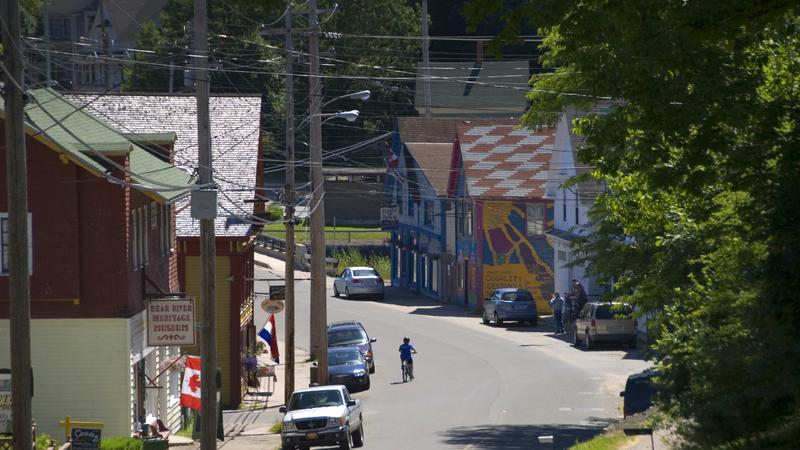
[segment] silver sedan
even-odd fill
[[[334,296],[338,297],[343,294],[348,298],[352,298],[357,295],[364,295],[377,296],[381,301],[384,297],[384,281],[380,275],[374,268],[368,267],[347,267],[334,279],[333,288]]]

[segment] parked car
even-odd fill
[[[328,344],[328,348],[339,347],[356,347],[361,352],[368,364],[370,374],[375,373],[375,365],[372,344],[378,340],[374,338],[370,338],[362,324],[356,321],[343,321],[329,324],[327,328]]]
[[[597,342],[617,342],[626,343],[632,348],[636,348],[637,338],[637,322],[633,315],[633,310],[631,306],[623,303],[615,302],[610,303],[604,302],[588,302],[577,316],[573,330],[573,342],[575,346],[582,345],[588,350],[593,348]]]
[[[328,349],[328,380],[330,384],[340,384],[344,385],[352,392],[364,390],[368,390],[370,387],[369,366],[364,356],[357,347],[336,347]]]
[[[538,320],[538,314],[535,302],[532,295],[528,290],[516,288],[501,288],[495,290],[489,298],[485,299],[483,307],[483,313],[482,320],[484,324],[488,324],[493,321],[496,326],[501,325],[505,321],[510,321],[527,322],[536,327]]]
[[[348,298],[353,298],[357,295],[368,295],[375,296],[381,300],[384,298],[384,281],[378,271],[370,267],[347,267],[334,279],[333,286],[334,296],[338,297],[343,294]]]
[[[623,397],[623,413],[624,417],[645,411],[652,406],[654,396],[658,391],[658,387],[654,381],[654,377],[658,376],[659,372],[653,369],[646,370],[629,376],[626,382],[625,390],[620,392],[620,396]]]
[[[330,385],[296,390],[291,396],[287,406],[278,410],[284,414],[281,430],[282,449],[308,448],[314,446],[325,446],[338,445],[342,449],[363,446],[364,439],[362,406],[360,400],[352,398],[344,385]]]

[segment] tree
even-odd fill
[[[596,232],[578,245],[596,275],[617,279],[616,294],[658,317],[650,326],[669,393],[661,402],[679,426],[687,448],[789,448],[800,441],[800,386],[794,378],[800,371],[800,348],[794,343],[800,333],[800,176],[800,29],[793,1],[674,2],[663,0],[638,0],[626,2],[527,1],[504,13],[507,27],[500,36],[513,40],[520,26],[535,24],[543,37],[543,63],[554,71],[532,78],[531,107],[523,121],[530,125],[556,121],[554,113],[569,105],[586,108],[605,98],[614,100],[605,114],[590,113],[576,122],[578,131],[586,136],[587,144],[578,154],[581,161],[594,167],[593,175],[609,184],[610,192],[599,199],[592,215]],[[503,1],[473,0],[465,10],[472,23],[504,10]]]

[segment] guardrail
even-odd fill
[[[262,234],[256,235],[256,243],[261,247],[276,251],[283,253],[287,252],[286,251],[286,244],[285,240],[273,236]]]

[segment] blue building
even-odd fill
[[[452,262],[447,258],[448,242],[447,231],[450,225],[447,189],[452,159],[453,144],[456,134],[456,125],[462,121],[455,119],[400,118],[392,145],[392,151],[397,159],[391,159],[384,190],[386,208],[393,208],[396,215],[396,221],[384,222],[384,228],[392,230],[391,245],[392,284],[420,293],[439,300],[449,301],[450,286],[446,285],[451,280]]]

